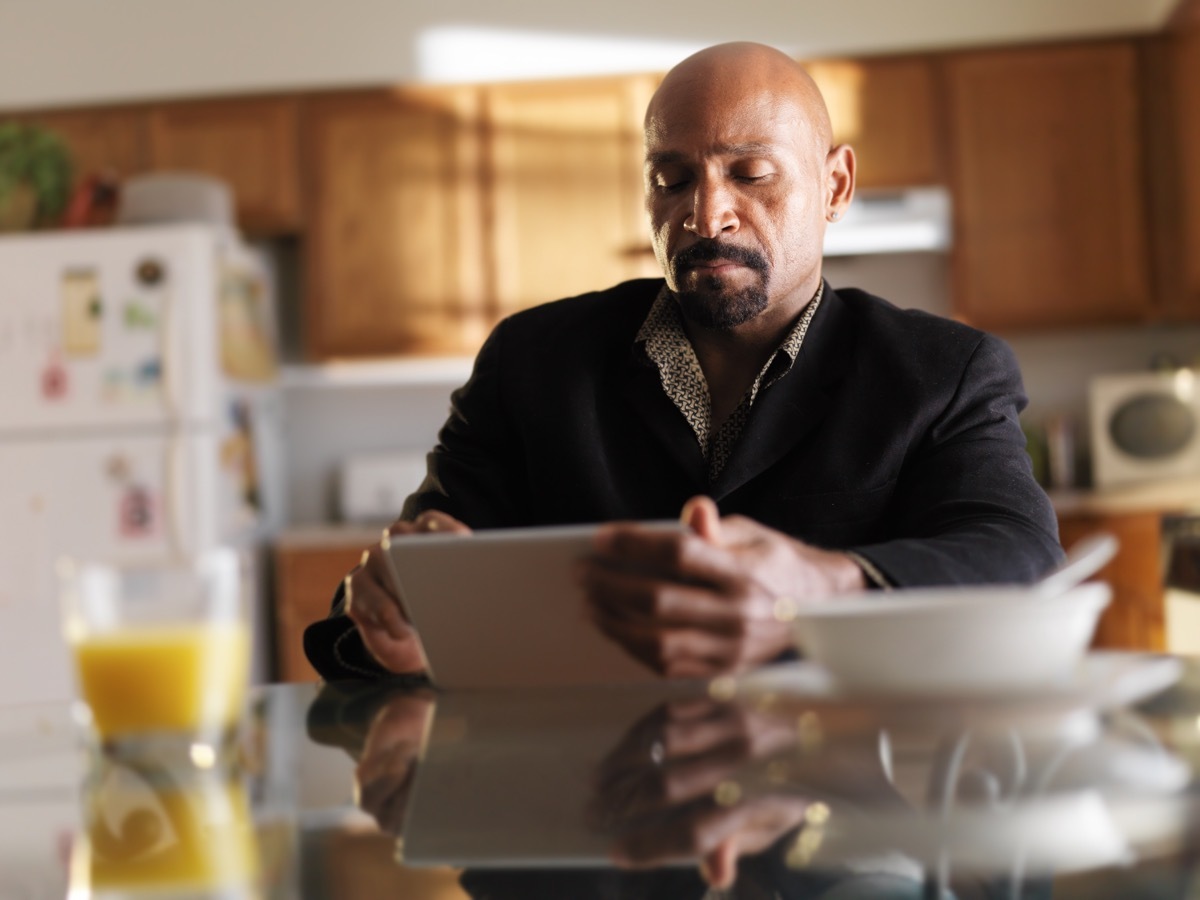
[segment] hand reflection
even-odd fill
[[[415,692],[406,691],[389,696],[372,718],[355,773],[356,788],[359,806],[375,818],[381,830],[400,835],[415,770],[415,765],[433,704],[433,694],[427,691]]]
[[[732,777],[755,761],[781,753],[796,744],[797,732],[791,719],[742,707],[701,700],[665,704],[636,724],[602,762],[596,774],[595,800],[589,812],[594,826],[613,835],[612,856],[617,865],[630,868],[649,867],[683,859],[701,858],[701,873],[712,886],[727,887],[734,881],[738,857],[759,852],[802,823],[812,802],[801,794],[772,792],[746,797]]]

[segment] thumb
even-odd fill
[[[738,845],[736,836],[731,836],[724,839],[711,851],[702,858],[700,865],[701,876],[713,889],[724,890],[732,886],[737,876]]]
[[[717,505],[710,497],[699,495],[690,499],[685,503],[681,513],[681,521],[684,526],[711,543],[718,544],[722,543],[721,532],[720,514]]]

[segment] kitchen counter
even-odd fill
[[[1189,478],[1158,481],[1103,488],[1049,491],[1049,495],[1058,515],[1116,515],[1146,513],[1175,514],[1200,511],[1200,478]]]

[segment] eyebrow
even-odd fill
[[[773,156],[776,151],[775,145],[764,142],[747,142],[735,144],[720,144],[713,147],[710,152],[715,155],[728,156]],[[650,165],[664,165],[684,161],[684,154],[677,151],[657,151],[646,154],[646,163]]]

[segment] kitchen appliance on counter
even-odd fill
[[[216,545],[239,546],[255,567],[255,626],[259,636],[266,605],[263,539],[282,525],[281,429],[274,299],[266,263],[227,226],[186,224],[22,235],[0,238],[0,492],[0,704],[67,699],[73,678],[61,630],[55,564],[63,555],[125,563],[185,558]],[[255,677],[262,678],[266,656],[261,643],[255,653]]]
[[[1098,487],[1200,475],[1200,386],[1197,382],[1197,372],[1189,367],[1169,371],[1109,374],[1093,377],[1089,386],[1090,437],[1094,483]]]

